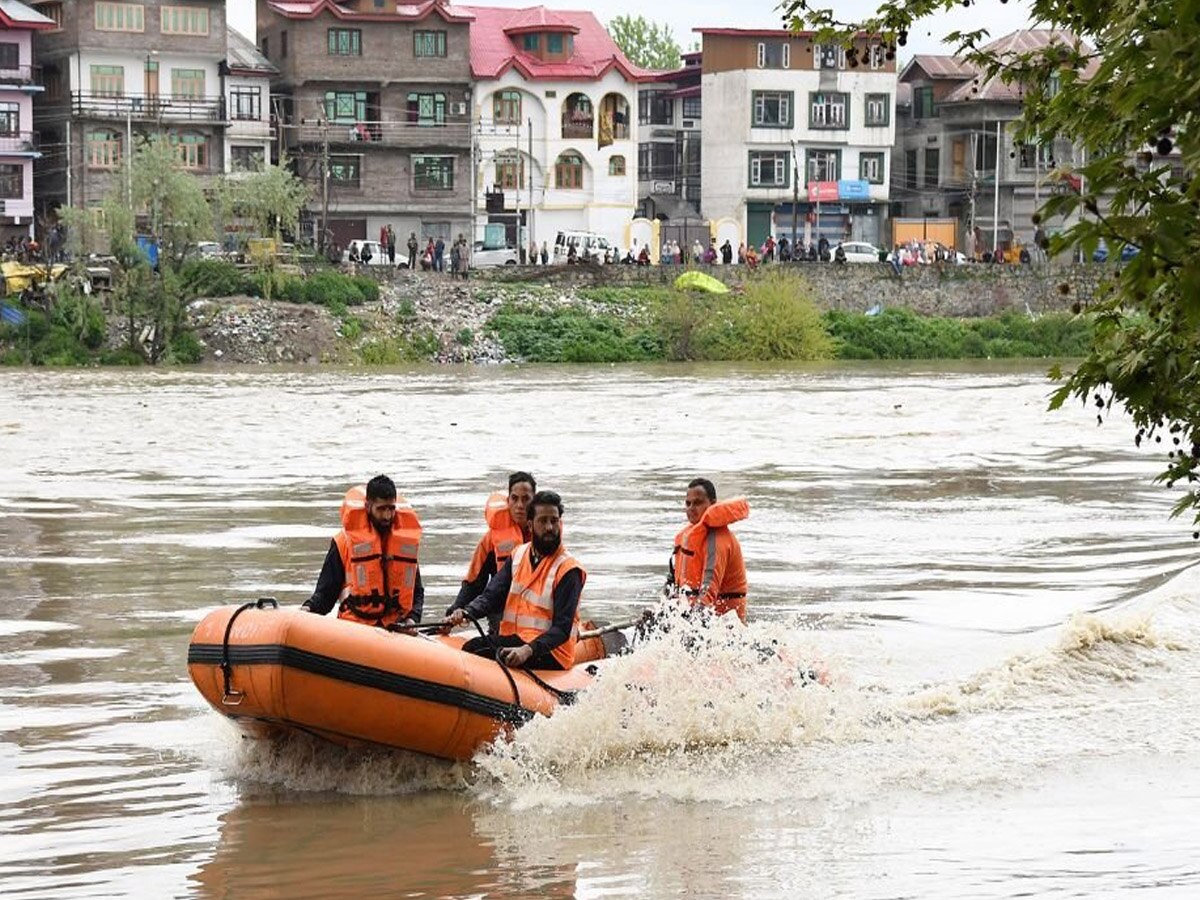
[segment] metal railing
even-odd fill
[[[20,65],[8,67],[0,67],[0,84],[5,85],[27,85],[40,84],[42,79],[42,67],[35,65]]]
[[[26,153],[37,152],[39,145],[39,135],[35,132],[12,132],[10,133],[0,133],[0,154],[9,153]]]
[[[129,117],[138,121],[167,121],[216,122],[225,120],[225,103],[223,97],[178,97],[167,95],[143,95],[129,96],[77,91],[72,91],[71,98],[74,115],[120,118]]]
[[[342,122],[303,122],[292,131],[299,143],[319,143],[326,140],[335,145],[355,144],[393,146],[465,145],[469,144],[470,124],[465,118],[455,118],[439,124],[423,124],[419,122],[401,122],[367,121],[354,123]]]

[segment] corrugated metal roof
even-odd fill
[[[227,52],[226,63],[229,69],[234,72],[243,72],[253,74],[271,75],[278,74],[279,70],[264,56],[260,52],[251,40],[232,27],[227,27]]]
[[[267,6],[273,11],[286,17],[311,19],[326,11],[340,19],[363,21],[386,21],[398,19],[416,22],[436,13],[447,21],[467,21],[467,17],[462,8],[432,0],[414,4],[396,4],[394,12],[378,13],[361,13],[341,6],[332,0],[267,0]]]
[[[31,8],[18,0],[0,0],[0,21],[20,27],[25,26],[37,29],[55,27],[55,21]]]
[[[901,81],[905,79],[912,68],[917,67],[931,80],[939,80],[943,79],[958,80],[973,77],[976,73],[976,68],[965,61],[951,55],[916,55],[905,67],[900,77]]]

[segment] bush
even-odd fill
[[[638,361],[662,358],[662,343],[656,335],[649,334],[643,329],[628,325],[614,316],[603,314],[592,315],[576,308],[564,308],[547,311],[515,306],[504,306],[488,323],[488,330],[496,334],[504,345],[508,354],[534,362],[615,362]]]
[[[358,288],[363,298],[364,302],[374,302],[378,301],[380,294],[380,290],[378,282],[374,279],[368,276],[360,275],[351,276],[351,279]]]
[[[191,331],[177,331],[171,339],[169,350],[169,361],[178,364],[196,364],[203,360],[204,350],[199,340]]]
[[[364,294],[354,278],[334,272],[321,272],[303,281],[303,302],[324,305],[331,308],[339,304],[346,307],[360,305],[364,302]]]
[[[471,344],[474,338],[473,331],[469,328],[464,327],[458,331],[455,337],[455,341],[461,346],[467,346]]]
[[[31,361],[34,365],[45,366],[77,366],[86,364],[89,360],[89,355],[84,347],[69,330],[60,326],[53,326],[43,339],[33,345],[31,352]]]
[[[365,365],[396,365],[407,362],[428,361],[439,348],[437,337],[431,331],[425,330],[410,336],[391,339],[383,338],[367,342],[359,348],[359,358]]]
[[[820,314],[812,300],[807,282],[792,273],[770,272],[748,283],[742,297],[735,294],[720,295],[715,313],[700,323],[695,343],[700,358],[731,360],[814,360],[831,358],[834,354],[834,346],[823,324]]]
[[[88,349],[95,350],[101,347],[105,340],[107,323],[103,310],[99,302],[86,295],[72,292],[63,292],[55,302],[51,314],[51,320],[55,326],[63,328]]]
[[[109,350],[101,353],[98,360],[101,365],[112,366],[135,366],[142,365],[145,361],[142,355],[127,347],[114,350]]]
[[[408,299],[404,299],[399,304],[395,316],[397,320],[402,323],[406,323],[414,321],[417,317],[416,311],[412,301]]]
[[[179,271],[180,287],[184,295],[189,298],[200,297],[226,297],[244,293],[248,290],[247,279],[234,263],[223,260],[207,259],[199,259],[185,262]]]
[[[245,278],[245,291],[250,296],[288,302],[304,302],[304,281],[298,278],[281,274],[273,269],[254,271]]]
[[[361,320],[354,316],[346,316],[342,318],[341,329],[341,333],[343,338],[350,341],[355,341],[363,334],[363,324]]]

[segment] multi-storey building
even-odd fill
[[[1011,126],[1022,117],[1023,86],[988,77],[969,63],[951,56],[917,55],[905,67],[899,79],[912,93],[906,116],[902,107],[893,157],[898,214],[908,218],[947,218],[959,220],[959,247],[970,247],[969,234],[981,236],[983,245],[975,250],[1007,250],[1013,242],[1028,243],[1033,233],[1032,215],[1052,191],[1072,188],[1072,179],[1053,180],[1049,174],[1058,167],[1068,168],[1082,161],[1069,141],[1017,143]],[[1000,55],[1034,52],[1053,43],[1075,44],[1076,38],[1067,32],[1044,29],[1016,31],[983,47]],[[1064,226],[1062,222],[1049,222],[1049,232]]]
[[[39,144],[33,123],[33,96],[43,90],[39,69],[33,63],[32,34],[36,31],[54,28],[56,23],[21,2],[0,2],[0,244],[15,236],[34,234],[33,163],[40,156]]]
[[[449,237],[470,231],[471,133],[468,110],[471,87],[468,11],[437,0],[405,4],[387,0],[257,0],[258,47],[279,71],[274,86],[279,107],[276,124],[283,132],[282,143],[296,162],[298,173],[314,187],[314,235],[319,242],[330,239],[343,246],[353,239],[378,237],[380,229],[391,223],[402,247],[413,231],[423,246],[426,237]]]
[[[638,124],[634,114],[638,83],[652,73],[631,64],[591,12],[550,10],[544,7],[508,9],[466,6],[471,16],[471,69],[476,82],[473,113],[478,123],[477,192],[475,202],[478,240],[489,236],[488,225],[525,249],[530,241],[553,244],[558,231],[600,232],[618,245],[628,245],[629,228],[637,203],[637,170]]]
[[[225,137],[225,172],[236,174],[261,170],[265,162],[271,159],[272,138],[270,81],[279,72],[258,50],[254,42],[231,27],[228,31],[227,57],[223,69],[225,75],[224,98],[228,121]]]
[[[638,177],[639,215],[644,218],[672,221],[683,218],[699,218],[701,202],[701,132],[702,110],[701,85],[701,52],[682,53],[682,66],[678,69],[656,73],[640,85],[638,93]]]
[[[226,110],[221,88],[228,41],[224,0],[147,0],[136,2],[38,0],[32,4],[56,23],[55,29],[39,32],[34,42],[47,89],[34,114],[42,141],[53,145],[58,152],[44,154],[38,174],[38,203],[48,209],[64,204],[82,208],[95,207],[127,183],[129,151],[141,137],[163,135],[175,144],[183,165],[201,177],[221,172],[225,166]]]
[[[894,138],[893,105],[897,82],[895,64],[881,43],[863,35],[855,40],[852,52],[835,45],[819,45],[811,32],[722,28],[697,29],[702,36],[703,154],[703,213],[715,223],[718,241],[762,243],[769,233],[811,243],[823,236],[832,242],[852,239],[877,243],[885,236],[884,223],[889,199],[889,158]]]

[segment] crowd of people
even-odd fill
[[[486,533],[479,540],[456,595],[439,624],[445,631],[471,621],[479,623],[480,634],[463,644],[464,651],[497,659],[507,666],[559,670],[572,668],[580,626],[579,604],[588,573],[562,542],[563,501],[555,491],[539,490],[530,472],[512,472],[505,492],[491,495],[485,506]],[[312,596],[301,605],[305,611],[325,615],[336,609],[338,618],[395,631],[411,630],[422,622],[426,598],[418,560],[423,529],[416,511],[398,493],[392,478],[379,474],[363,487],[348,490],[342,506],[342,527],[330,544]],[[666,592],[685,599],[699,616],[734,614],[745,622],[747,582],[741,547],[729,526],[750,514],[745,499],[718,501],[715,485],[706,478],[695,478],[687,484],[683,503],[687,522],[675,537],[667,569]]]

